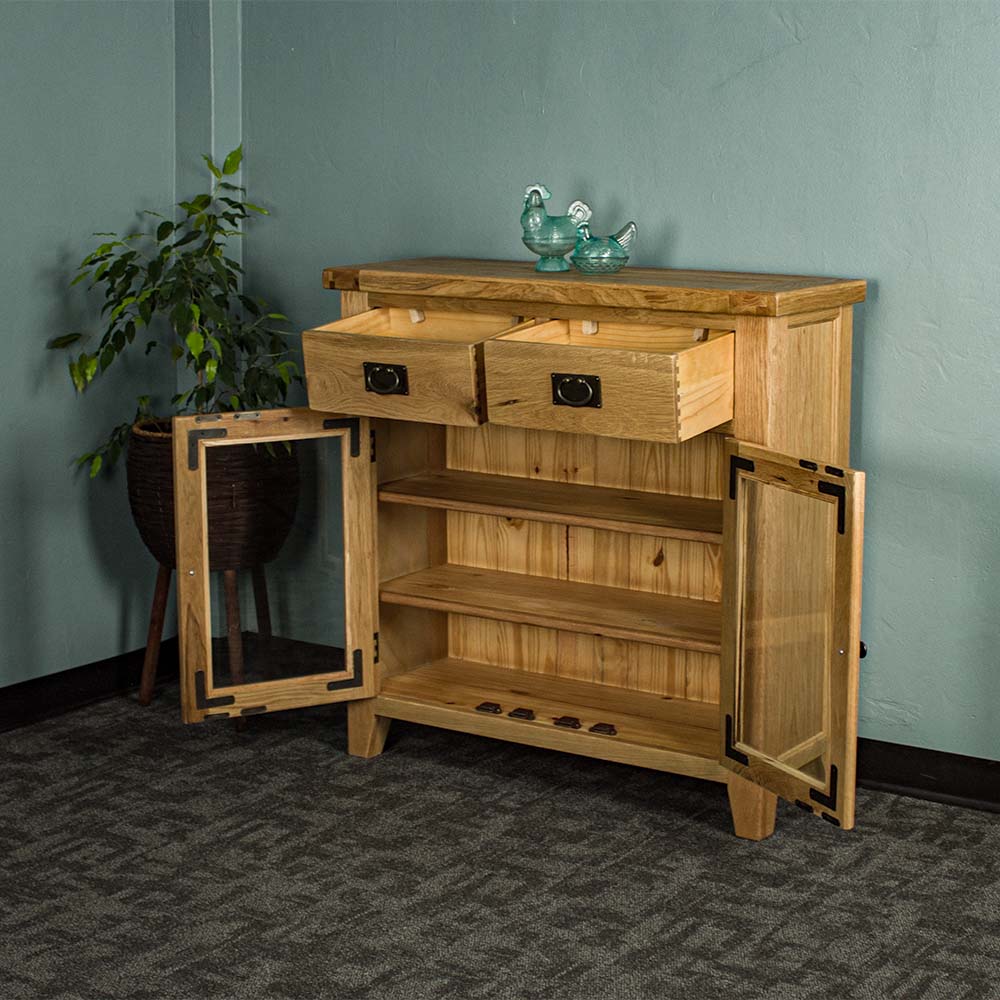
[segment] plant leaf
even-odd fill
[[[205,369],[206,379],[208,383],[212,384],[215,380],[218,367],[218,359],[212,358],[206,362]]]
[[[228,175],[235,174],[238,170],[242,160],[242,143],[237,148],[232,151],[226,156],[223,167],[223,174]]]
[[[98,454],[93,457],[90,467],[89,477],[92,479],[96,477],[100,471],[103,463],[102,456]]]
[[[268,210],[253,203],[245,202],[244,204],[246,208],[263,215],[268,215],[270,214]]]
[[[168,220],[166,220],[157,227],[156,234],[156,239],[161,242],[170,236],[174,229],[174,223]]]
[[[192,355],[196,358],[201,354],[204,349],[204,338],[200,331],[196,330],[191,330],[187,335],[185,339],[187,345]]]
[[[50,349],[60,349],[68,347],[77,342],[83,339],[85,334],[77,332],[55,337],[46,345]]]
[[[202,154],[202,157],[211,172],[217,179],[221,179],[222,173],[211,158],[206,154]]]

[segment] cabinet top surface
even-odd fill
[[[780,316],[862,302],[866,296],[865,280],[827,277],[633,267],[612,275],[585,275],[575,271],[556,273],[536,273],[533,261],[505,261],[447,258],[421,258],[351,266],[330,267],[323,270],[323,286],[328,289],[461,299],[488,299],[500,302],[548,303],[761,316]]]

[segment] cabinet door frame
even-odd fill
[[[376,476],[370,425],[366,418],[297,408],[174,417],[173,442],[182,718],[187,724],[213,717],[234,717],[372,697],[375,693],[374,664],[377,660],[378,605],[376,527]],[[207,512],[206,454],[208,448],[257,443],[263,444],[339,437],[343,488],[345,627],[345,669],[336,672],[236,685],[218,684],[213,674]]]
[[[720,712],[721,745],[720,762],[724,767],[847,830],[854,826],[863,528],[865,474],[809,459],[794,458],[729,438],[726,453],[726,466],[729,476],[728,493],[724,501],[723,556],[724,566]],[[744,587],[747,563],[746,491],[743,487],[749,480],[771,489],[781,489],[835,505],[833,559],[827,569],[831,596],[829,654],[824,672],[826,748],[825,782],[819,782],[742,742],[745,706],[742,697]]]

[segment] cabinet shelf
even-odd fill
[[[453,510],[558,523],[722,544],[722,501],[515,477],[446,470],[409,477],[380,486],[379,497],[383,502]]]
[[[382,602],[420,607],[468,615],[714,653],[720,653],[721,611],[718,603],[451,564],[442,564],[385,582],[380,589]]]
[[[549,675],[455,659],[442,659],[386,679],[373,709],[377,715],[468,732],[538,746],[721,781],[727,773],[717,762],[719,747],[719,710],[717,705],[675,699]],[[614,736],[590,732],[590,727],[599,723],[614,726]],[[534,719],[516,719],[507,714],[517,708],[532,710]],[[577,719],[578,729],[555,725],[555,720],[566,717]],[[500,706],[496,714],[476,710],[485,702]]]

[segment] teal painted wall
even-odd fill
[[[855,275],[870,279],[869,301],[856,312],[854,464],[869,471],[864,628],[871,649],[862,683],[861,732],[868,737],[1000,759],[1000,584],[998,324],[995,311],[1000,207],[1000,5],[973,3],[275,3],[256,0],[243,8],[243,122],[250,193],[275,207],[274,218],[250,237],[244,251],[252,279],[304,327],[336,316],[337,297],[318,288],[323,265],[417,255],[524,257],[516,223],[524,184],[541,179],[553,190],[556,205],[581,196],[596,206],[595,230],[610,230],[633,216],[640,223],[636,264]]]
[[[172,3],[5,3],[0,6],[0,191],[3,201],[0,336],[3,370],[0,421],[4,458],[0,468],[0,686],[95,661],[143,645],[156,566],[143,548],[129,517],[123,473],[89,484],[71,474],[70,459],[94,446],[106,431],[134,413],[135,396],[149,387],[166,395],[172,389],[172,373],[161,373],[137,359],[99,380],[83,400],[75,395],[65,370],[66,356],[45,351],[46,342],[55,334],[95,327],[96,309],[80,287],[66,288],[76,263],[93,247],[92,231],[130,228],[138,208],[163,209],[174,196],[174,69]]]

